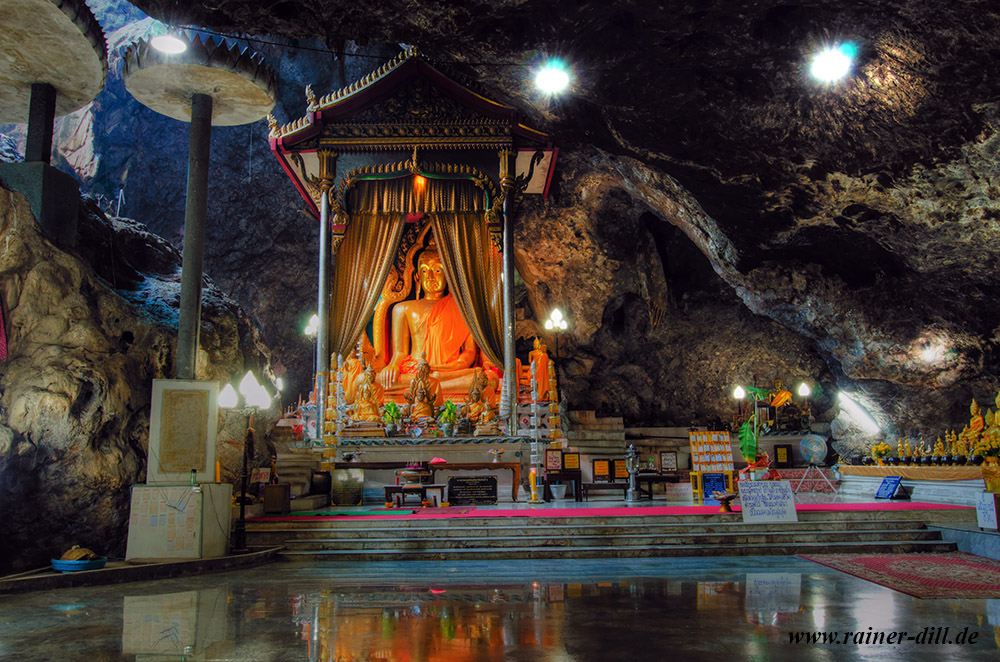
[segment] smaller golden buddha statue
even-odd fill
[[[899,437],[897,444],[897,457],[901,458],[905,457],[904,452],[903,439]]]
[[[374,371],[371,371],[367,379],[362,382],[357,394],[356,400],[352,408],[351,418],[356,421],[381,422],[381,400],[375,388],[374,377]]]
[[[529,354],[529,365],[534,362],[535,366],[535,375],[539,401],[543,401],[548,400],[550,364],[550,360],[546,350],[546,346],[536,336],[533,342],[533,349]]]
[[[488,404],[483,401],[481,390],[474,386],[470,392],[466,400],[466,417],[474,424],[479,422],[485,412],[489,409]]]
[[[424,359],[420,359],[417,363],[416,369],[404,398],[407,402],[412,404],[417,401],[428,400],[432,407],[443,405],[443,396],[440,381],[432,376],[430,364]],[[424,396],[417,396],[420,390],[424,391]]]
[[[965,426],[959,436],[968,443],[974,443],[979,440],[985,427],[985,420],[981,413],[981,409],[975,399],[973,399],[970,406],[970,412],[972,416],[968,425]]]
[[[484,407],[474,430],[474,436],[478,437],[483,436],[490,436],[499,435],[499,428],[496,422],[494,413],[488,402],[483,402]]]
[[[774,389],[770,397],[769,405],[777,409],[791,401],[792,397],[792,393],[783,387],[783,380],[780,378],[775,378],[774,383]]]
[[[409,405],[409,414],[411,421],[416,422],[424,421],[426,419],[434,419],[435,415],[434,396],[428,392],[429,391],[419,384],[416,388],[416,392],[412,394],[408,393],[405,396]]]
[[[946,453],[945,447],[942,438],[939,436],[932,450],[932,455],[938,457],[943,457]]]
[[[910,442],[909,438],[906,438],[905,443],[905,457],[913,458],[913,449]]]

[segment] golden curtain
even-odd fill
[[[406,176],[399,178],[357,181],[349,190],[347,196],[347,210],[377,213],[394,213],[485,212],[487,207],[486,194],[471,181],[463,179],[438,179],[427,177]]]
[[[352,352],[375,308],[396,253],[404,227],[405,215],[401,213],[386,213],[352,212],[342,244],[336,254],[333,272],[330,350],[335,355],[348,355]]]
[[[500,255],[491,241],[483,213],[433,213],[430,217],[449,288],[474,339],[488,360],[498,367],[503,368],[503,343],[501,282],[502,264]]]

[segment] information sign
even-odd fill
[[[893,499],[900,485],[901,481],[901,476],[886,476],[881,483],[874,498],[881,499]]]
[[[740,503],[743,521],[747,523],[798,522],[792,491],[788,481],[741,481],[739,489]]]

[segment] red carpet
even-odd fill
[[[842,554],[800,555],[800,557],[912,596],[920,598],[1000,598],[1000,562],[986,558],[960,552],[947,553],[899,554],[866,554],[862,555]]]
[[[429,508],[416,509],[408,518],[499,517],[560,517],[565,518],[580,517],[649,516],[661,516],[703,514],[719,514],[719,506],[660,506],[585,508],[549,508],[497,509]],[[830,511],[873,511],[950,509],[962,509],[968,507],[916,502],[882,502],[876,503],[816,504],[796,504],[797,512]],[[247,519],[251,521],[287,521],[320,520],[330,518],[319,516],[265,516]],[[351,519],[379,518],[375,511],[367,516],[363,513],[371,511],[358,511]],[[738,514],[739,505],[733,507]]]

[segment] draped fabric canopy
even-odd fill
[[[355,183],[347,194],[347,211],[363,211],[377,213],[397,213],[478,212],[485,213],[489,202],[483,191],[468,179],[448,179],[423,176],[419,177],[407,176],[388,179],[361,180]]]
[[[377,303],[395,255],[405,223],[405,215],[400,213],[386,213],[356,212],[351,214],[343,242],[338,252],[333,272],[330,349],[334,355],[349,355],[359,339]]]
[[[502,260],[490,238],[482,213],[431,213],[431,221],[450,290],[476,342],[488,360],[496,366],[503,367],[503,343],[501,285]]]
[[[331,349],[334,354],[348,354],[357,342],[375,308],[398,249],[406,216],[415,213],[429,214],[449,289],[472,336],[487,359],[499,368],[503,366],[501,258],[491,241],[484,216],[489,202],[484,191],[469,180],[407,176],[357,181],[346,195],[346,209],[350,218],[343,243],[338,250],[333,279]]]

